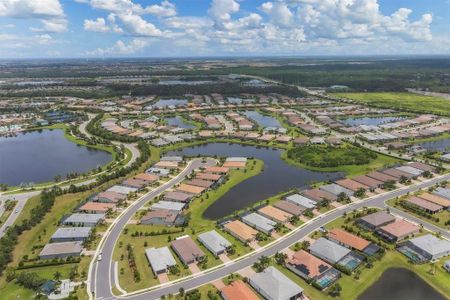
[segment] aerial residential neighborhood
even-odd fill
[[[0,0],[0,231],[0,299],[139,300],[260,300],[450,300],[450,44],[448,40],[450,12],[448,1],[317,0],[88,0],[62,1]]]

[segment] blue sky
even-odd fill
[[[274,0],[268,1],[250,0],[38,0],[0,0],[0,58],[91,57],[155,57],[206,56],[343,55],[450,54],[450,0]]]

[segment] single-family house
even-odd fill
[[[166,273],[170,267],[175,266],[176,262],[173,256],[168,247],[162,247],[160,248],[150,248],[145,250],[146,257],[155,275]]]
[[[62,258],[80,256],[83,250],[82,242],[78,241],[73,241],[69,242],[65,242],[53,243],[46,244],[39,254],[39,259],[47,259]]]
[[[92,229],[92,227],[61,227],[60,229],[59,227],[51,237],[51,241],[54,242],[60,242],[79,241],[83,242],[84,241],[90,236]]]
[[[277,223],[259,214],[255,213],[251,213],[246,215],[241,218],[243,222],[252,227],[266,234],[270,235],[273,231],[274,230]]]
[[[221,254],[225,253],[232,245],[231,243],[218,233],[214,230],[212,230],[198,235],[198,240],[212,253],[217,257]]]
[[[395,217],[388,213],[384,211],[380,211],[361,217],[355,222],[360,226],[368,230],[374,231],[378,228],[383,226],[394,222],[395,221]]]
[[[170,243],[172,248],[181,260],[181,261],[187,265],[193,263],[201,261],[205,255],[204,253],[195,243],[190,237],[186,235],[178,238]]]
[[[233,220],[235,221],[231,221],[224,224],[224,230],[225,230],[238,239],[245,243],[251,242],[251,241],[255,240],[255,238],[258,232],[256,230],[242,222],[238,220]]]

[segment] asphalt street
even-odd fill
[[[125,299],[140,300],[159,299],[162,295],[177,294],[180,288],[187,290],[193,289],[205,284],[222,278],[230,274],[252,265],[262,256],[271,256],[297,242],[319,228],[348,212],[365,207],[371,207],[386,208],[385,201],[400,196],[417,191],[432,186],[437,183],[450,179],[450,174],[446,174],[426,181],[399,189],[374,196],[359,202],[355,202],[337,209],[318,217],[300,229],[280,239],[271,245],[256,252],[240,260],[227,264],[220,268],[205,273],[201,273],[178,282],[174,283],[169,283],[156,288],[119,297],[112,295],[111,290],[113,274],[110,272],[111,260],[100,262],[96,276],[98,281],[96,285],[96,299]],[[424,221],[413,217],[403,212],[395,210],[396,214],[421,224],[428,229],[441,232],[445,237],[450,238],[450,233]],[[108,239],[107,243],[104,248],[108,253],[108,257],[110,257],[113,249],[114,243],[126,222],[127,217],[115,227],[112,238]]]

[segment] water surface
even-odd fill
[[[177,117],[169,117],[164,119],[166,120],[168,125],[173,126],[174,126],[186,129],[191,129],[195,128],[195,126],[184,121],[180,116],[175,116]]]
[[[262,114],[257,111],[248,111],[244,112],[245,116],[257,122],[260,126],[265,127],[282,127],[278,120],[274,117],[268,116]]]
[[[358,297],[358,300],[437,300],[445,300],[446,298],[436,291],[415,273],[407,269],[401,268],[390,268],[385,271],[378,280],[367,289],[362,295]]]
[[[14,137],[0,137],[0,183],[4,183],[10,185],[18,185],[22,183],[35,183],[52,181],[56,175],[60,175],[64,177],[69,173],[83,173],[91,170],[99,166],[104,165],[111,161],[112,157],[110,153],[78,145],[66,139],[62,130],[44,130],[24,133],[20,133]]]
[[[236,144],[216,143],[209,144],[192,147],[188,147],[177,151],[170,152],[169,155],[202,156],[218,156],[225,157],[236,156],[253,157],[264,161],[264,170],[259,174],[242,182],[231,189],[223,196],[211,205],[205,212],[204,217],[211,219],[218,219],[229,215],[238,210],[242,209],[260,201],[292,188],[304,188],[312,183],[321,181],[332,180],[343,177],[344,173],[334,172],[319,172],[307,170],[290,165],[283,161],[280,156],[282,150],[261,148]]]

